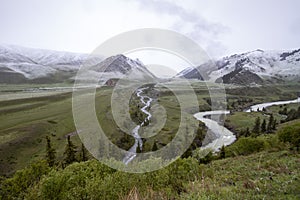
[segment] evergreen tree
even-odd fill
[[[255,136],[259,135],[260,131],[260,125],[261,127],[260,123],[260,119],[258,116],[255,121],[255,124],[252,130],[252,133],[256,134],[255,135]]]
[[[46,150],[46,159],[49,166],[49,167],[53,167],[55,163],[56,153],[55,149],[52,146],[50,138],[47,135],[46,138],[47,143]]]
[[[70,136],[68,136],[67,140],[67,144],[65,148],[64,157],[64,164],[68,165],[76,161],[76,147],[72,142],[70,138]]]
[[[88,159],[88,152],[83,143],[81,144],[80,157],[80,161],[87,161]]]
[[[276,128],[277,122],[275,118],[273,121],[272,130],[276,130]]]
[[[261,132],[264,133],[266,132],[266,120],[264,119],[261,125]]]
[[[157,151],[158,149],[156,142],[154,142],[152,149],[152,151]]]
[[[225,158],[225,147],[224,144],[221,148],[220,153],[220,157],[221,159]]]
[[[139,145],[137,145],[136,149],[136,153],[141,153],[141,150]]]
[[[282,114],[285,115],[287,115],[287,111],[288,113],[287,108],[286,106],[283,110]]]
[[[291,109],[287,114],[287,116],[286,121],[290,121],[296,119],[297,117],[297,111],[295,109]]]
[[[271,114],[269,118],[269,121],[267,127],[267,131],[270,132],[272,131],[273,124],[274,122],[274,118],[272,114]]]
[[[249,127],[246,128],[245,137],[249,137],[251,134],[249,128]]]
[[[235,102],[233,100],[232,104],[232,108],[235,109]]]
[[[213,159],[213,153],[210,151],[204,158],[200,158],[199,161],[199,163],[206,164],[210,163]]]
[[[245,136],[246,132],[245,128],[244,130],[243,128],[241,131],[237,133],[237,136],[238,138],[242,136]]]

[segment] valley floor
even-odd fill
[[[61,163],[66,142],[66,135],[70,135],[75,145],[80,148],[81,142],[76,133],[72,113],[72,93],[68,91],[46,95],[38,95],[30,98],[26,97],[6,100],[0,99],[0,159],[1,175],[11,178],[0,178],[0,199],[146,199],[276,199],[300,199],[300,153],[291,144],[298,145],[295,141],[299,141],[300,119],[284,122],[285,116],[278,113],[285,108],[289,111],[298,108],[299,104],[294,104],[270,107],[266,112],[258,112],[246,113],[241,111],[253,104],[272,101],[294,99],[300,85],[290,85],[267,86],[256,88],[233,88],[227,89],[227,108],[233,112],[224,120],[226,126],[235,133],[241,133],[247,128],[251,130],[255,123],[256,118],[269,120],[271,112],[278,123],[277,127],[269,133],[247,136],[237,134],[238,140],[232,145],[225,148],[226,158],[221,159],[219,154],[211,157],[207,160],[197,159],[196,150],[187,158],[181,158],[165,168],[154,172],[141,174],[133,174],[116,171],[94,160],[72,164],[63,169],[60,165],[50,168],[44,160],[46,145],[45,137],[49,136],[57,153],[57,163]],[[119,130],[116,124],[111,122],[112,117],[110,105],[112,88],[106,87],[96,93],[96,107],[98,119],[110,140],[125,149],[131,148],[135,140]],[[155,142],[159,148],[169,143],[172,139],[177,128],[180,117],[179,106],[175,96],[168,90],[163,90],[155,102],[166,109],[168,116],[165,125],[156,137],[145,141],[144,146],[146,150],[152,150]],[[210,110],[210,97],[204,83],[194,83],[200,110]],[[289,141],[290,135],[280,141],[278,135],[283,128],[294,130],[293,141]],[[153,123],[161,120],[161,116],[157,114],[161,107],[153,105]],[[1,91],[4,94],[13,91]],[[12,93],[20,94],[17,90]]]

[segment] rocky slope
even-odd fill
[[[196,68],[189,68],[184,70],[177,75],[177,77],[184,77],[190,79],[192,78],[195,79],[203,80],[203,74],[200,73],[205,73],[210,81],[216,82],[220,82],[238,84],[261,84],[264,82],[275,82],[289,80],[299,80],[300,74],[300,49],[290,51],[269,51],[257,50],[245,53],[239,54],[235,54],[215,61],[211,61],[203,64]]]
[[[113,56],[103,60],[102,56],[91,56],[87,54],[82,54],[38,49],[34,49],[9,45],[0,45],[0,83],[14,84],[29,83],[50,83],[69,82],[73,82],[79,67],[88,63],[89,67],[88,71],[85,72],[85,76],[80,78],[87,78],[96,77],[101,80],[105,81],[111,78],[120,78],[129,72],[134,75],[135,78],[142,78],[145,76],[155,77],[152,73],[148,71],[146,67],[139,61],[132,60],[122,55]]]

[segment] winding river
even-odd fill
[[[147,96],[143,96],[141,95],[145,89],[149,89],[146,87],[146,88],[142,88],[138,89],[136,93],[140,100],[144,105],[140,110],[147,115],[147,116],[143,122],[139,125],[138,125],[132,130],[131,135],[135,138],[135,142],[134,144],[129,150],[128,154],[124,157],[123,161],[126,165],[133,160],[136,156],[136,150],[138,146],[142,151],[143,143],[143,142],[139,134],[139,129],[144,125],[146,121],[150,121],[151,117],[152,117],[151,113],[146,110],[150,105],[153,99]]]
[[[236,139],[236,137],[233,132],[232,132],[223,126],[219,125],[218,122],[206,117],[209,116],[214,115],[229,114],[229,111],[223,110],[218,110],[214,111],[199,112],[193,115],[196,119],[203,122],[208,129],[214,133],[218,138],[214,140],[201,148],[202,149],[211,149],[215,152],[219,151],[219,150],[223,145],[226,146],[232,144]],[[138,89],[136,93],[140,100],[144,105],[140,110],[148,116],[145,119],[142,123],[138,125],[132,130],[131,135],[135,138],[135,142],[133,146],[129,149],[128,154],[124,157],[123,161],[126,165],[133,160],[136,156],[136,149],[139,147],[142,151],[143,142],[139,134],[139,129],[143,126],[146,121],[150,121],[151,117],[152,117],[151,113],[146,110],[150,105],[153,99],[147,96],[141,95],[147,87]],[[250,111],[256,112],[257,110],[261,110],[268,107],[275,105],[281,105],[295,103],[300,103],[300,97],[294,100],[270,102],[254,105],[248,109],[243,112],[252,112]]]
[[[216,152],[217,151],[224,145],[225,146],[232,144],[236,139],[236,137],[233,132],[232,132],[223,126],[219,125],[216,121],[206,118],[208,116],[212,115],[229,114],[229,111],[219,110],[215,110],[217,111],[211,111],[201,112],[194,114],[194,117],[198,120],[202,121],[206,126],[211,131],[216,135],[219,137],[210,143],[200,148],[203,149],[211,149]],[[284,101],[280,101],[264,103],[251,106],[250,108],[243,112],[252,112],[250,111],[256,112],[257,110],[261,110],[268,107],[275,105],[281,105],[293,103],[299,103],[300,101],[300,97],[298,97],[298,98],[294,100]]]

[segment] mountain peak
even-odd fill
[[[87,54],[83,54],[35,49],[10,45],[0,45],[0,83],[55,83],[69,81],[74,81],[77,71],[82,64],[90,66],[83,79],[97,78],[101,77],[104,81],[111,78],[118,78],[133,71],[136,77],[150,77],[155,78],[155,76],[150,72],[147,69],[141,62],[132,60],[121,54],[115,55],[103,60],[103,57],[99,56],[90,56]]]
[[[243,81],[235,81],[238,79],[248,79],[245,83],[249,83],[253,81],[258,84],[261,84],[263,80],[269,79],[274,80],[300,80],[300,49],[289,51],[266,51],[259,49],[244,53],[231,55],[215,61],[214,62],[210,61],[199,66],[196,68],[204,70],[208,72],[209,80],[214,82],[222,77],[226,79],[225,83],[230,83],[232,79],[236,83],[240,83]],[[184,70],[177,75],[180,77],[191,78],[195,78],[200,79],[197,74],[197,70]]]

